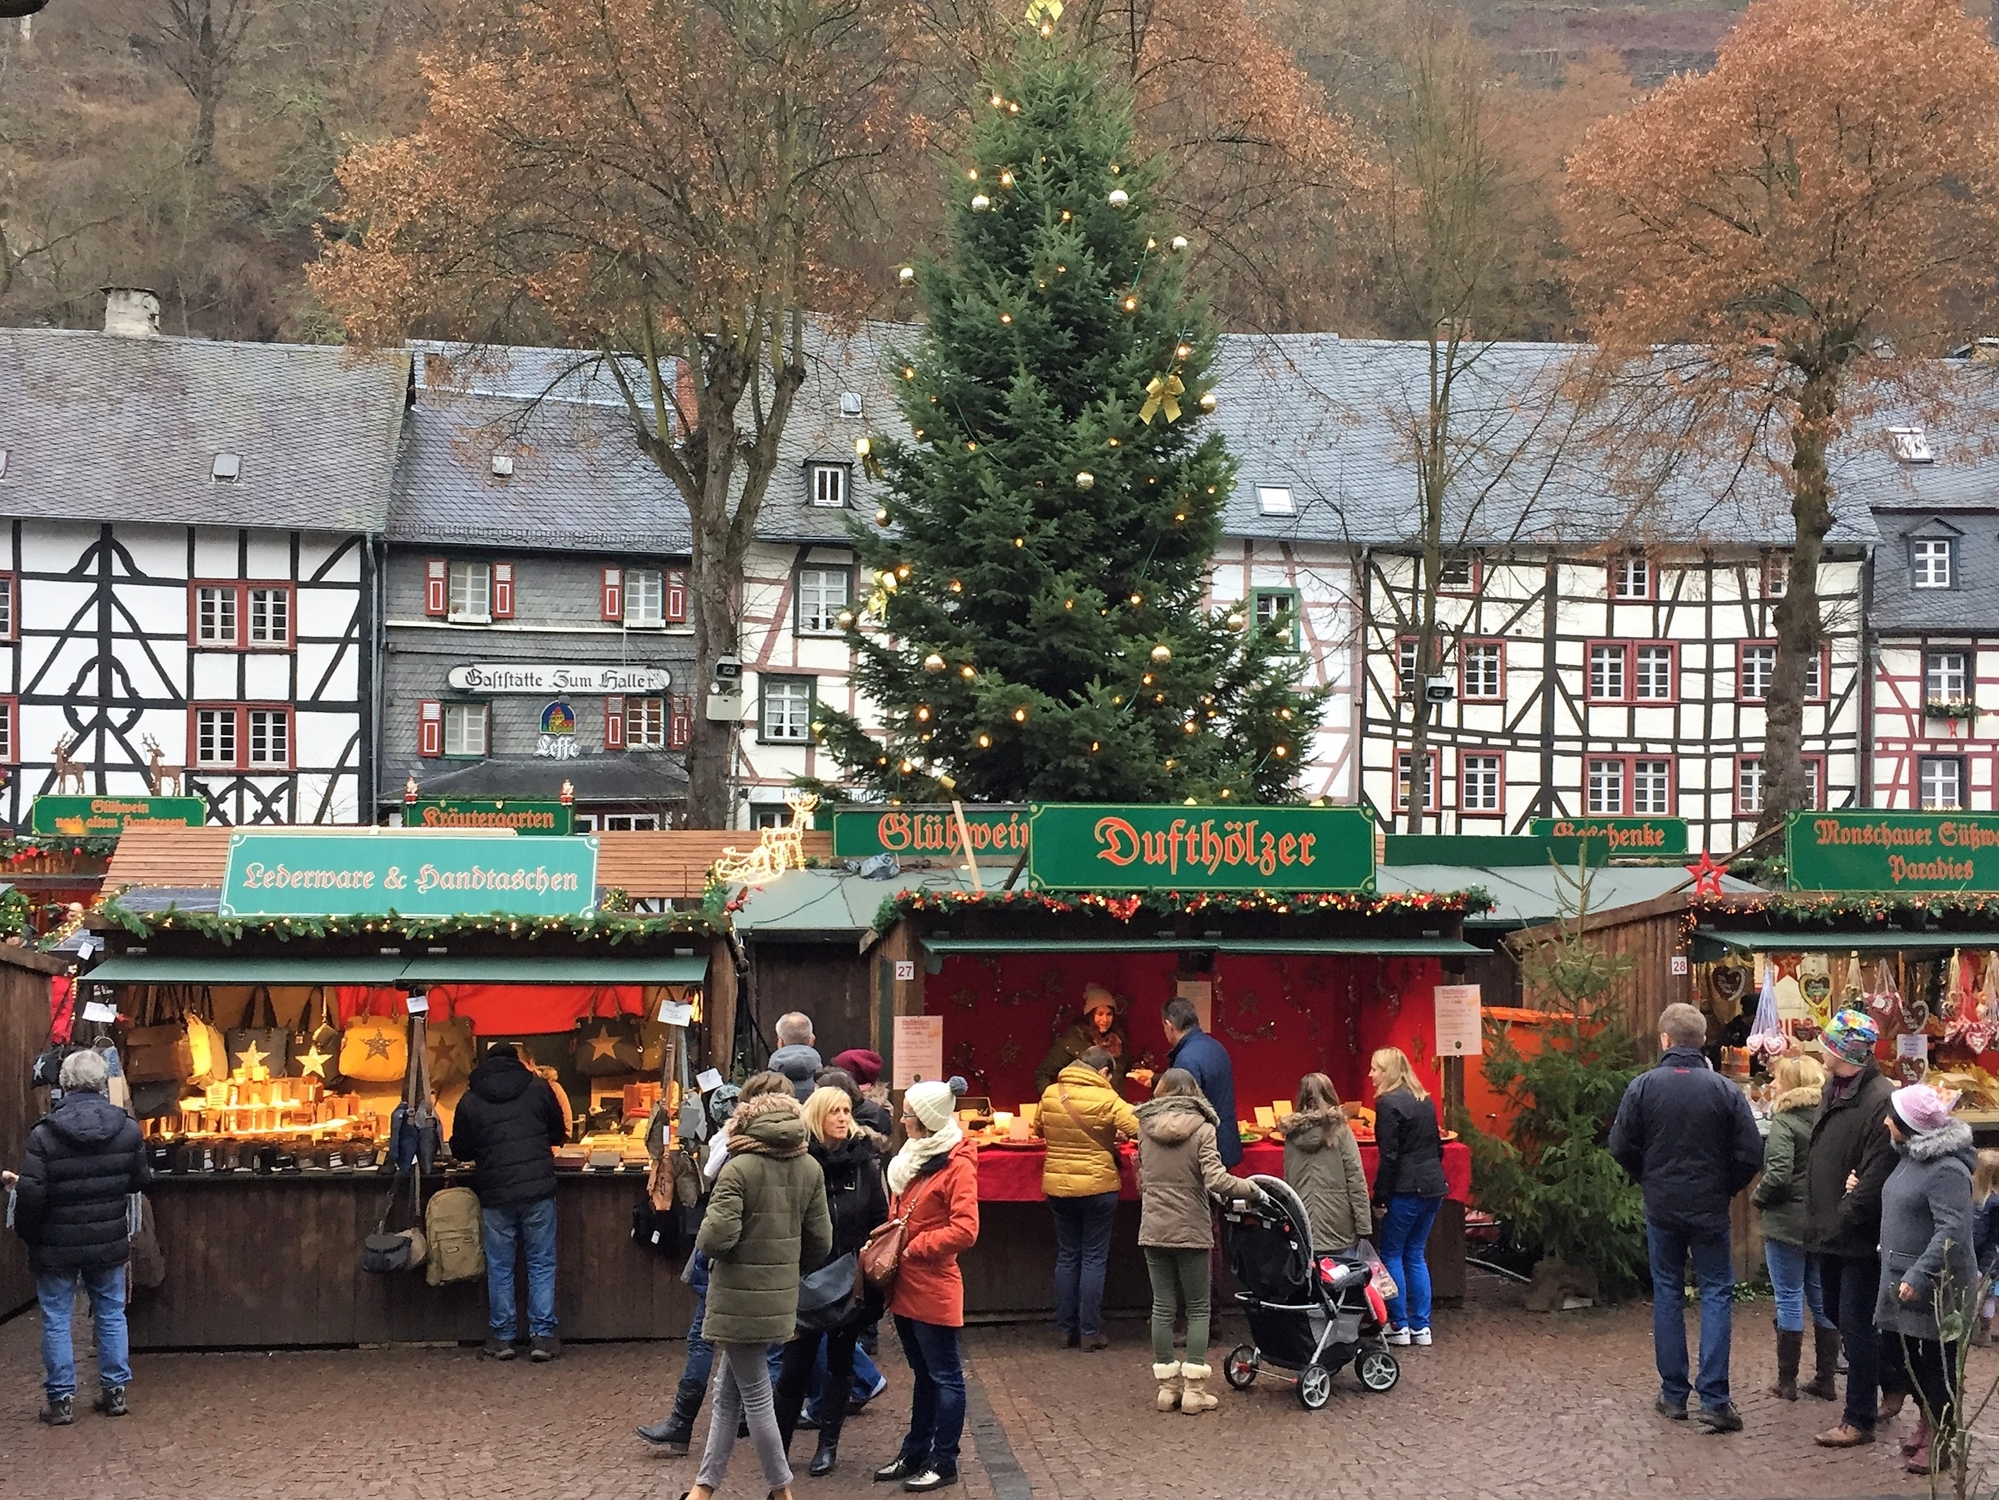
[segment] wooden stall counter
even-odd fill
[[[388,1342],[481,1341],[487,1334],[484,1278],[432,1288],[419,1270],[385,1277],[360,1270],[362,1241],[374,1230],[388,1186],[379,1175],[322,1173],[275,1176],[235,1174],[157,1176],[149,1190],[167,1270],[164,1286],[139,1293],[129,1311],[134,1349],[267,1348]],[[692,1309],[691,1291],[679,1280],[680,1262],[643,1249],[630,1239],[631,1210],[644,1185],[643,1173],[562,1172],[558,1174],[557,1315],[565,1340],[684,1338]],[[525,1315],[524,1265],[517,1273],[519,1305]]]

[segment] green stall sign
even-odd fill
[[[1029,874],[1034,887],[1055,890],[1111,890],[1357,892],[1372,890],[1375,871],[1373,817],[1361,807],[1268,807],[1240,809],[1036,803],[1030,808]]]
[[[1999,891],[1999,814],[1890,812],[1859,810],[1791,812],[1787,818],[1786,841],[1793,890],[1906,891]]]
[[[1685,854],[1689,849],[1688,825],[1685,819],[1669,817],[1577,816],[1562,818],[1543,818],[1531,820],[1529,830],[1532,835],[1562,839],[1576,838],[1588,842],[1601,841],[1610,856]]]
[[[866,858],[882,854],[963,859],[963,845],[952,808],[948,805],[848,806],[834,808],[832,815],[833,856],[837,858]],[[1029,811],[1024,805],[966,805],[963,810],[975,859],[1011,863],[1028,847]]]
[[[595,910],[598,839],[523,839],[497,834],[383,830],[232,834],[219,910],[222,916],[353,916],[391,912],[414,917],[447,917],[494,913],[525,916],[582,916]]]
[[[573,831],[573,807],[554,799],[468,799],[420,797],[404,805],[404,827],[431,830],[462,829],[510,829],[522,835],[570,835]]]
[[[129,827],[158,826],[199,827],[205,823],[206,802],[200,797],[40,795],[33,799],[30,811],[30,832],[40,835],[77,836],[114,835]]]

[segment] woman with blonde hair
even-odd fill
[[[1431,1285],[1425,1246],[1447,1188],[1441,1165],[1441,1133],[1435,1108],[1406,1054],[1392,1046],[1372,1053],[1369,1076],[1376,1095],[1377,1172],[1373,1186],[1374,1214],[1379,1220],[1377,1248],[1398,1292],[1388,1303],[1390,1325],[1386,1340],[1393,1345],[1430,1346]]]
[[[1763,1174],[1751,1198],[1760,1213],[1766,1260],[1776,1300],[1777,1379],[1770,1392],[1783,1400],[1798,1400],[1806,1309],[1810,1312],[1814,1335],[1815,1377],[1803,1390],[1822,1399],[1835,1399],[1839,1338],[1837,1325],[1825,1315],[1817,1261],[1807,1253],[1805,1188],[1812,1133],[1819,1112],[1826,1075],[1822,1066],[1808,1055],[1793,1052],[1779,1059],[1774,1070],[1774,1108],[1765,1145]]]
[[[1308,1217],[1314,1249],[1321,1252],[1349,1252],[1371,1229],[1369,1190],[1357,1144],[1331,1079],[1316,1071],[1301,1078],[1295,1095],[1296,1111],[1280,1123],[1285,1142],[1283,1177],[1298,1193]]]

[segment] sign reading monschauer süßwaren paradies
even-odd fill
[[[476,663],[452,667],[447,674],[447,682],[453,690],[490,693],[534,695],[571,693],[640,694],[666,692],[672,681],[668,669],[648,666],[591,664]]]
[[[1841,810],[1791,812],[1786,821],[1786,842],[1792,888],[1807,890],[1904,891],[1999,891],[1999,814]]]
[[[393,912],[408,917],[444,917],[493,913],[528,916],[586,915],[595,909],[598,841],[595,837],[521,838],[503,831],[451,833],[385,829],[231,834],[219,909],[221,916],[360,916]]]

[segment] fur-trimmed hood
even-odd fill
[[[1933,1162],[1952,1155],[1963,1156],[1969,1165],[1975,1165],[1976,1155],[1970,1127],[1962,1122],[1954,1120],[1941,1128],[1913,1136],[1899,1146],[1898,1150],[1918,1162]]]
[[[1823,1086],[1807,1086],[1792,1089],[1778,1096],[1773,1107],[1773,1113],[1782,1113],[1805,1109],[1816,1109],[1821,1105],[1823,1097]]]
[[[1173,1145],[1183,1142],[1192,1136],[1202,1124],[1217,1125],[1220,1117],[1206,1100],[1195,1096],[1180,1095],[1153,1099],[1137,1106],[1135,1112],[1139,1119],[1142,1132],[1162,1144]]]
[[[730,1127],[728,1148],[729,1154],[750,1153],[780,1158],[794,1157],[806,1153],[809,1132],[795,1098],[773,1092],[739,1102]]]
[[[1307,1152],[1319,1151],[1330,1145],[1339,1131],[1350,1129],[1343,1111],[1335,1108],[1293,1112],[1278,1125],[1287,1143]]]

